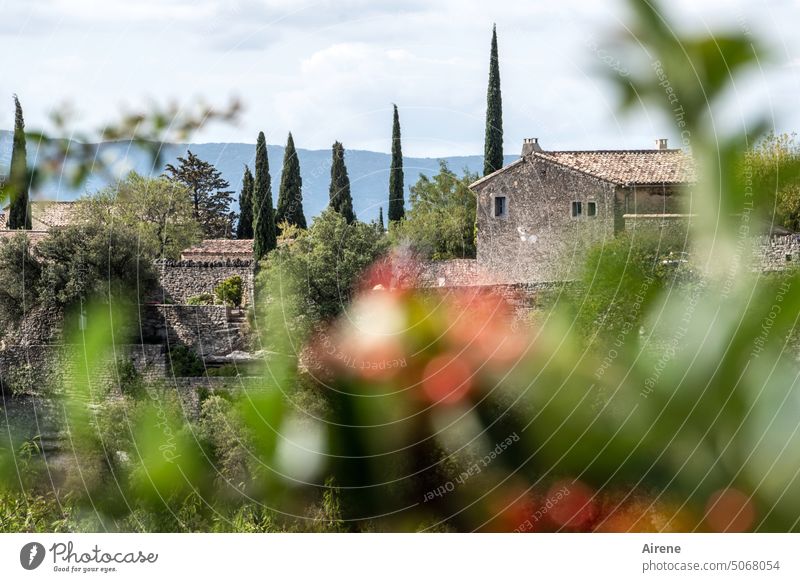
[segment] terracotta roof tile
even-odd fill
[[[640,184],[688,184],[696,181],[696,172],[693,159],[682,150],[606,150],[584,151],[547,151],[535,152],[531,155],[536,159],[550,162],[579,171],[621,186]],[[531,159],[527,157],[515,161],[501,169],[478,180],[470,186],[478,186]]]
[[[538,152],[534,154],[537,158],[550,160],[620,185],[649,184],[684,184],[696,181],[696,173],[692,158],[680,150],[608,150],[606,151],[566,151]]]
[[[192,247],[182,251],[182,256],[195,255],[222,256],[227,255],[231,256],[240,255],[252,255],[253,251],[253,239],[207,239]]]
[[[63,227],[72,223],[74,218],[76,206],[75,202],[69,201],[31,201],[32,223],[33,230],[44,231],[48,230],[54,227]],[[0,214],[0,230],[7,229],[8,205]]]

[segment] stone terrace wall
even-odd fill
[[[793,235],[763,236],[755,237],[753,248],[754,263],[763,271],[780,271],[792,267],[796,267],[800,261],[800,235]]]
[[[235,350],[243,349],[244,341],[238,326],[229,324],[228,309],[222,306],[154,305],[150,305],[143,309],[141,320],[141,333],[144,340],[153,343],[162,343],[171,347],[182,344],[192,349],[201,357],[227,354]]]
[[[243,279],[245,286],[243,305],[252,305],[254,278],[254,265],[253,261],[233,260],[204,262],[200,261],[178,261],[160,260],[155,262],[155,266],[160,282],[160,289],[153,295],[152,300],[158,303],[166,303],[185,304],[189,298],[204,293],[213,293],[214,289],[221,281],[238,274]]]
[[[689,231],[692,226],[692,216],[683,214],[627,214],[623,216],[624,224],[624,231],[630,232],[640,231],[640,234],[657,234],[664,238],[670,238],[673,240],[685,240]]]
[[[468,286],[477,284],[478,280],[478,267],[477,260],[473,259],[453,259],[442,261],[431,261],[423,265],[419,283],[423,287],[449,287]]]
[[[58,387],[76,371],[70,356],[69,345],[42,345],[16,346],[0,351],[0,381],[5,392],[39,392]],[[116,361],[131,360],[138,372],[148,379],[159,379],[165,376],[167,359],[162,345],[116,345],[114,351],[103,356],[104,361],[100,374],[93,379],[100,387],[114,384],[116,379],[114,365]]]

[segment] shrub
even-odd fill
[[[177,377],[198,377],[203,375],[205,370],[203,363],[194,351],[183,345],[178,345],[171,349],[169,353],[169,357],[172,369],[173,375]]]
[[[141,397],[144,393],[145,388],[143,378],[135,366],[131,359],[120,359],[117,363],[117,374],[120,392],[124,395],[137,399]]]
[[[240,375],[240,369],[236,365],[232,364],[225,364],[216,368],[209,368],[206,374],[210,377],[234,377]]]
[[[215,298],[213,294],[209,293],[201,293],[201,294],[190,297],[187,300],[187,305],[215,305]]]
[[[215,287],[214,292],[219,301],[229,307],[240,307],[242,302],[244,286],[242,277],[235,275],[225,280]]]

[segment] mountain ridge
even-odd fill
[[[130,141],[100,142],[98,153],[117,168],[117,174],[123,176],[132,170],[145,175],[160,175],[167,163],[174,163],[189,150],[202,159],[216,166],[228,182],[236,200],[233,209],[238,211],[238,197],[245,163],[253,168],[255,144],[222,142],[165,144],[161,163],[158,168],[153,168],[149,156],[140,148],[131,148]],[[388,185],[391,154],[366,150],[346,149],[345,154],[355,211],[359,219],[369,221],[377,218],[380,206],[384,207],[384,216],[388,210]],[[303,205],[307,218],[315,217],[328,205],[331,158],[331,150],[313,150],[298,148],[303,184]],[[438,173],[440,160],[444,160],[453,171],[460,175],[466,170],[478,174],[483,170],[483,155],[432,158],[404,157],[405,185],[406,201],[409,197],[409,187],[417,181],[421,173],[430,176]],[[92,193],[108,185],[106,180],[94,175],[88,180],[83,189],[73,189],[63,184],[51,181],[43,185],[40,191],[34,193],[34,199],[73,200],[86,193]],[[267,145],[274,200],[276,204],[285,147],[278,145]],[[10,163],[13,132],[0,129],[0,171],[6,173]],[[29,144],[28,156],[29,164],[35,162],[36,153]],[[506,163],[513,161],[518,156],[506,156]]]

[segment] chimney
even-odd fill
[[[522,157],[527,157],[531,155],[535,152],[541,152],[543,151],[538,142],[538,138],[526,138],[523,140]]]
[[[656,140],[656,149],[659,150],[667,150],[668,148],[668,139],[664,138],[661,138]]]

